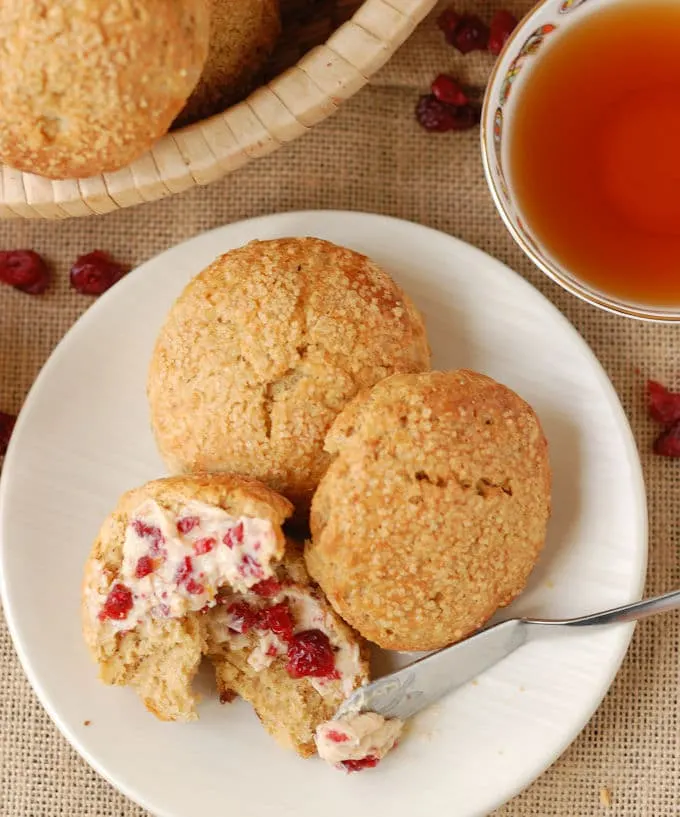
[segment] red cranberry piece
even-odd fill
[[[289,608],[287,602],[281,602],[266,608],[259,612],[257,623],[258,629],[271,631],[285,642],[290,642],[293,638],[294,622]]]
[[[175,578],[176,584],[183,584],[188,580],[193,572],[192,557],[186,556],[178,568]]]
[[[96,250],[77,258],[70,270],[70,279],[72,287],[82,294],[91,295],[99,295],[105,292],[122,277],[124,273],[123,268],[106,253],[100,250]]]
[[[226,533],[223,539],[224,543],[230,548],[232,548],[237,544],[242,544],[244,539],[244,528],[243,523],[240,522]]]
[[[278,651],[276,646],[272,644],[268,647],[266,651],[266,655],[270,657],[275,657],[278,655]]]
[[[203,593],[205,589],[203,585],[198,582],[196,582],[193,578],[189,578],[185,585],[188,593],[192,595],[199,595]]]
[[[314,629],[300,632],[294,635],[288,649],[288,658],[287,671],[292,678],[311,677],[329,678],[335,674],[335,661],[333,649],[328,636],[320,630]]]
[[[653,449],[656,454],[663,456],[675,458],[680,457],[680,420],[661,433],[654,442]]]
[[[435,132],[458,131],[470,129],[479,122],[479,111],[471,105],[453,106],[439,101],[433,94],[421,96],[416,109],[416,117],[420,125],[426,130]]]
[[[153,572],[154,568],[153,561],[150,556],[141,556],[137,563],[135,571],[135,578],[141,579]]]
[[[451,107],[439,101],[433,94],[429,94],[420,97],[416,110],[416,118],[419,123],[425,130],[435,132],[445,132],[453,129],[453,111]]]
[[[330,740],[336,743],[342,743],[348,741],[349,739],[348,735],[344,733],[334,730],[330,730],[326,733],[326,737]]]
[[[276,578],[272,577],[259,582],[250,588],[251,591],[264,598],[270,598],[275,596],[282,590],[281,585]]]
[[[183,535],[189,533],[193,529],[200,524],[200,519],[194,515],[190,517],[184,517],[179,519],[176,524],[178,532]]]
[[[7,449],[9,442],[16,420],[15,416],[4,412],[0,412],[0,456],[4,455]]]
[[[680,420],[680,393],[671,392],[662,385],[657,382],[649,380],[647,384],[648,408],[649,413],[652,418],[657,421],[664,424],[670,424]]]
[[[221,704],[231,703],[232,701],[236,699],[237,695],[232,689],[228,689],[221,692],[219,696],[219,700]]]
[[[40,255],[30,250],[19,250],[17,251],[0,251],[0,281],[10,285],[19,290],[29,294],[41,294],[46,290],[49,283],[49,273],[45,262]]]
[[[244,579],[249,578],[261,579],[264,574],[262,567],[258,561],[248,553],[243,555],[242,560],[238,567],[238,572]]]
[[[453,37],[461,21],[461,15],[456,12],[451,8],[447,8],[438,16],[437,24],[440,29],[446,35],[447,39]]]
[[[517,26],[518,22],[515,16],[507,10],[499,10],[494,15],[491,21],[489,38],[488,43],[488,49],[493,55],[499,56],[511,34]]]
[[[432,93],[438,101],[456,106],[464,106],[469,104],[469,99],[456,79],[447,74],[440,74],[433,82],[431,88]]]
[[[206,537],[198,540],[193,544],[193,548],[196,555],[202,555],[212,551],[217,541],[212,537]]]
[[[149,541],[151,557],[157,557],[163,555],[162,546],[165,542],[164,536],[161,531],[157,526],[151,525],[139,519],[135,519],[132,524],[135,533],[140,537]]]
[[[116,620],[122,620],[127,617],[133,605],[133,600],[132,593],[129,588],[120,583],[116,583],[110,591],[98,616],[101,621],[109,619]]]
[[[447,42],[463,54],[467,54],[475,50],[486,50],[489,40],[489,28],[477,15],[460,15],[457,25],[453,26],[453,17],[447,26],[443,28]]]
[[[356,772],[368,768],[372,768],[378,765],[379,761],[379,758],[372,756],[368,756],[364,758],[356,760],[349,760],[341,761],[341,765],[349,772]]]
[[[242,634],[246,633],[256,626],[258,619],[258,612],[245,602],[241,601],[232,603],[227,609],[229,617],[229,629]]]

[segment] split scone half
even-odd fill
[[[316,752],[314,733],[321,724],[332,719],[339,706],[356,688],[369,680],[368,647],[332,609],[320,589],[312,583],[305,567],[303,558],[294,543],[290,543],[283,561],[276,569],[274,577],[259,583],[245,593],[222,589],[218,596],[218,603],[207,615],[207,654],[214,666],[221,700],[228,701],[237,694],[251,703],[265,728],[279,743],[292,748],[305,758]]]
[[[289,502],[257,481],[224,474],[163,478],[126,493],[101,528],[85,568],[82,599],[83,633],[104,683],[133,687],[147,708],[160,719],[170,721],[196,720],[196,698],[191,685],[204,654],[212,661],[223,701],[236,694],[251,702],[269,733],[304,756],[314,753],[314,729],[331,717],[347,694],[369,679],[366,646],[332,610],[318,588],[311,583],[296,545],[287,543],[280,527],[293,510]]]

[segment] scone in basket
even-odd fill
[[[259,80],[262,84],[239,102],[183,127],[174,127],[158,139],[145,154],[120,169],[82,178],[49,178],[1,164],[0,185],[0,218],[42,218],[55,219],[99,214],[161,198],[215,180],[301,136],[338,109],[339,105],[358,91],[380,67],[384,65],[435,4],[436,0],[301,0],[280,0],[282,32]]]

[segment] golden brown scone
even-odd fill
[[[205,610],[216,603],[216,593],[224,585],[243,590],[271,576],[286,547],[281,526],[292,510],[289,502],[258,482],[228,475],[199,475],[156,480],[125,494],[101,528],[85,567],[82,598],[82,620],[85,641],[105,683],[134,687],[148,709],[163,720],[191,720],[196,718],[192,681],[205,648]]]
[[[385,648],[404,650],[435,650],[474,632],[501,606],[508,604],[523,588],[543,546],[550,509],[550,473],[546,441],[538,420],[530,406],[508,388],[481,374],[463,370],[390,377],[356,398],[337,418],[326,439],[327,450],[335,456],[314,497],[311,516],[312,541],[305,544],[306,565],[340,615],[368,639]]]
[[[295,504],[298,519],[305,517],[313,493],[330,460],[322,444],[332,421],[353,396],[390,374],[429,369],[429,350],[421,317],[408,298],[382,269],[363,255],[315,238],[289,238],[256,242],[223,255],[190,282],[173,307],[159,335],[149,368],[148,389],[152,424],[160,452],[171,472],[228,471],[255,476],[289,498]]]
[[[137,158],[165,133],[195,87],[206,60],[209,35],[209,0],[59,0],[6,0],[0,6],[0,77],[0,160],[17,169],[56,179],[88,176],[121,168]]]
[[[261,585],[246,595],[221,592],[221,603],[207,613],[207,654],[215,668],[218,690],[225,703],[237,694],[251,703],[265,728],[281,744],[307,757],[315,753],[314,732],[320,724],[332,718],[342,701],[358,686],[369,681],[368,647],[332,609],[317,586],[311,582],[299,550],[289,541],[284,562],[277,568],[277,581]],[[306,644],[310,630],[316,631],[310,642],[316,647],[309,653],[310,662],[300,666],[321,674],[317,676],[291,677],[288,666],[290,660],[289,651],[301,658],[300,645]],[[281,637],[272,634],[267,621],[273,623]],[[333,678],[324,678],[330,668]],[[272,616],[266,610],[276,610]]]
[[[210,116],[245,98],[253,88],[264,66],[272,53],[281,31],[279,0],[211,0],[211,14],[210,45],[207,60],[198,84],[176,121],[176,126],[182,126]]]

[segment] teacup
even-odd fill
[[[512,34],[495,66],[486,91],[481,124],[482,153],[486,177],[496,206],[505,224],[515,240],[530,259],[551,278],[569,292],[590,303],[608,311],[644,320],[667,321],[680,321],[680,298],[672,303],[648,301],[606,291],[578,274],[578,270],[571,268],[546,246],[521,207],[510,169],[509,137],[517,123],[517,100],[541,63],[541,55],[561,38],[568,38],[576,26],[593,25],[594,17],[611,7],[634,3],[644,6],[646,0],[543,0],[524,19]],[[630,59],[635,60],[634,48],[635,43],[631,43]],[[554,163],[560,162],[559,150],[555,152]],[[547,166],[540,172],[551,173],[551,167]],[[576,144],[572,147],[576,152],[584,147]],[[680,257],[678,257],[678,275],[680,279]],[[656,240],[650,232],[649,242]],[[645,269],[640,269],[640,275],[645,276]],[[672,78],[680,84],[680,76]]]

